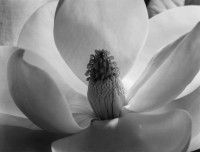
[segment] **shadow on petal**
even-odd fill
[[[112,151],[119,152],[127,152],[131,151],[140,152],[160,152],[162,149],[162,152],[186,152],[191,138],[191,120],[187,112],[181,110],[177,110],[172,112],[159,115],[148,115],[133,113],[127,114],[126,116],[108,121],[94,121],[92,125],[87,129],[78,134],[62,139],[57,141],[52,144],[52,151],[55,152],[73,151],[80,152],[86,152],[90,151],[95,152],[102,152],[100,151],[108,152]]]
[[[25,50],[19,48],[10,58],[8,65],[8,83],[10,92],[13,99],[16,104],[25,115],[33,122],[40,127],[46,130],[53,132],[65,133],[68,134],[78,132],[83,128],[80,128],[73,118],[67,101],[63,94],[60,90],[57,85],[51,77],[44,71],[37,67],[30,64],[22,59],[24,54]]]
[[[60,138],[62,138],[61,137],[55,134],[51,134],[51,133],[40,130],[33,130],[21,127],[12,126],[4,125],[0,125],[0,151],[3,152],[47,152],[51,152],[51,146],[50,146],[52,142]]]

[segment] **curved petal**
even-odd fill
[[[40,69],[28,63],[22,59],[25,50],[21,49],[17,49],[17,51],[13,53],[9,60],[8,67],[8,84],[11,95],[16,104],[25,115],[32,121],[40,127],[44,129],[52,132],[73,133],[80,131],[81,129],[74,120],[68,105],[66,99],[57,86],[57,85],[53,80],[47,73]]]
[[[69,106],[71,111],[74,118],[80,127],[81,126],[82,128],[86,128],[90,126],[92,120],[96,119],[96,117],[91,106],[88,101],[87,97],[84,96],[69,90],[67,93],[68,94],[66,97],[69,101]],[[70,94],[75,94],[73,95],[69,95]]]
[[[159,109],[156,110],[150,113],[156,114],[154,113],[162,113],[171,111],[177,109],[183,109],[189,112],[190,115],[192,119],[192,138],[191,143],[189,147],[190,151],[196,150],[196,149],[200,148],[200,144],[199,144],[200,139],[199,134],[200,136],[200,88],[199,86],[196,90],[189,94],[184,97],[178,99],[173,101]]]
[[[144,70],[148,63],[158,50],[164,46],[176,40],[176,39],[190,31],[196,24],[200,19],[200,7],[196,6],[189,6],[185,7],[181,7],[169,10],[157,15],[149,20],[149,33],[144,48],[141,52],[136,59],[134,66],[132,67],[130,71],[124,79],[123,82],[125,82],[125,87],[126,85],[128,90],[140,76],[141,74]],[[190,89],[192,92],[192,88],[184,91],[185,92],[183,95],[190,92]],[[196,82],[193,82],[194,86],[189,86],[194,89],[198,86],[195,86]]]
[[[189,94],[184,97],[180,98],[176,100],[174,100],[168,104],[159,109],[158,109],[151,113],[157,113],[170,111],[176,109],[183,109],[189,112],[192,119],[192,137],[193,137],[197,136],[200,132],[200,88],[199,86],[196,90]]]
[[[139,90],[129,103],[127,107],[134,111],[148,111],[160,107],[165,104],[177,97],[193,79],[198,72],[200,67],[200,54],[198,50],[200,42],[200,23],[198,23],[194,29],[186,36],[183,39],[179,44],[172,52],[164,62],[160,64],[156,70],[148,80]]]
[[[57,47],[66,62],[75,74],[82,80],[86,83],[85,77],[85,73],[87,65],[89,61],[90,54],[93,54],[95,49],[105,49],[109,51],[115,58],[120,68],[122,77],[125,75],[132,65],[138,52],[143,45],[146,37],[148,24],[147,11],[145,6],[144,1],[138,0],[100,0],[102,1],[96,0],[92,1],[88,0],[79,0],[75,1],[71,0],[67,0],[63,1],[60,1],[55,18],[54,31],[54,36]]]
[[[42,130],[39,127],[32,123],[29,119],[22,117],[12,115],[3,113],[0,113],[0,125],[13,126],[21,127],[34,130]]]
[[[37,67],[38,67],[49,74],[53,79],[61,90],[67,100],[67,101],[69,105],[68,105],[75,119],[79,125],[83,128],[85,128],[89,126],[93,115],[93,112],[91,107],[88,101],[87,97],[79,93],[75,90],[74,90],[66,83],[64,83],[62,78],[55,68],[53,68],[48,62],[44,62],[47,61],[43,58],[39,56],[34,53],[31,53],[34,51],[27,51],[25,54],[24,58],[31,64]],[[75,116],[77,113],[80,114],[80,113],[84,115],[79,115],[79,120],[78,118],[77,120]],[[81,121],[83,118],[85,120],[80,122]],[[84,123],[84,125],[81,124]],[[84,111],[85,113],[82,112]]]
[[[18,116],[25,117],[23,113],[19,110],[13,101],[12,97],[10,95],[8,87],[7,76],[7,67],[8,61],[11,55],[15,50],[12,47],[0,46],[0,111],[4,113],[10,114]]]
[[[80,133],[57,141],[52,144],[52,151],[55,152],[73,151],[80,152],[93,151],[91,152],[102,151],[108,152],[113,151],[120,152],[124,151],[149,152],[167,152],[171,151],[182,152],[186,152],[187,148],[189,144],[191,133],[191,121],[189,115],[185,111],[177,110],[173,112],[160,115],[146,115],[134,113],[129,114],[121,118],[108,121],[94,121],[93,125],[86,130]]]
[[[148,80],[154,73],[165,61],[185,37],[185,35],[182,36],[172,43],[163,48],[156,54],[154,56],[150,61],[149,63],[141,75],[136,82],[129,90],[127,94],[127,98],[128,102],[131,98],[133,98],[137,92]]]
[[[86,97],[76,92],[81,92],[82,94],[86,94],[87,90],[86,86],[73,74],[60,55],[56,48],[53,36],[53,29],[54,17],[57,1],[52,2],[48,3],[39,9],[34,13],[26,23],[23,28],[19,38],[18,45],[22,47],[34,50],[33,52],[38,54],[44,58],[49,64],[52,68],[49,68],[44,65],[43,61],[38,61],[38,57],[34,58],[32,54],[28,57],[30,62],[35,65],[41,68],[49,73],[49,75],[54,76],[54,81],[58,84],[59,88],[61,88],[65,95],[68,101],[71,110],[75,119],[81,127],[85,128],[90,125],[90,122],[93,117],[91,117],[92,113],[92,109]],[[87,112],[87,115],[83,114],[81,111]],[[53,67],[56,71],[51,71]],[[78,107],[79,111],[75,111]],[[76,118],[77,114],[79,119]],[[59,76],[55,76],[56,74]]]
[[[38,1],[32,0],[28,0],[30,1],[24,0],[16,0],[18,1],[12,0],[1,0],[0,3],[0,13],[1,11],[0,19],[1,23],[0,30],[0,45],[15,45],[17,42],[19,34],[23,26],[26,21],[37,9],[38,8],[48,1],[52,1],[50,0],[36,0]]]
[[[85,95],[86,95],[86,93],[87,89],[84,83],[76,77],[66,64],[60,55],[56,47],[54,40],[53,34],[54,18],[56,7],[58,2],[57,1],[53,1],[53,2],[48,3],[36,11],[29,19],[24,26],[20,34],[18,42],[18,46],[29,50],[33,50],[33,51],[41,56],[46,59],[47,62],[53,67],[54,67],[61,76],[63,80],[63,83],[68,83],[72,88],[81,93]]]

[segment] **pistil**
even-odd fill
[[[124,88],[122,83],[119,77],[119,68],[118,68],[113,56],[109,56],[110,54],[108,51],[104,50],[95,50],[95,54],[90,55],[90,60],[87,66],[87,70],[85,75],[87,76],[87,81],[89,81],[88,90],[88,94],[87,92],[88,99],[94,111],[94,112],[98,118],[104,120],[116,118],[120,116],[121,109],[124,105],[125,103]]]

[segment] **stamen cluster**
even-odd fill
[[[119,77],[119,69],[115,61],[113,61],[114,57],[113,56],[109,56],[110,54],[107,50],[101,49],[103,50],[95,50],[95,54],[90,55],[90,60],[87,66],[87,70],[85,74],[87,77],[87,81],[91,80],[95,82],[99,80],[103,80],[103,81],[109,78],[110,78],[114,77],[112,76]]]

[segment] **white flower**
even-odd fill
[[[200,19],[199,15],[200,7],[191,6],[173,9],[156,16],[149,21],[147,15],[146,8],[143,1],[134,0],[60,0],[56,11],[57,1],[53,1],[38,9],[25,24],[19,36],[17,47],[1,47],[0,53],[2,60],[1,75],[0,79],[3,84],[2,93],[9,90],[3,100],[10,100],[10,94],[21,111],[35,124],[41,128],[50,132],[60,133],[66,137],[52,143],[52,152],[69,151],[120,151],[155,152],[159,151],[166,152],[173,151],[180,152],[187,151],[191,139],[192,143],[188,151],[199,148],[199,144],[194,145],[198,140],[200,131],[199,127],[200,123],[199,112],[200,105],[199,98],[199,79],[200,55],[199,51],[200,43],[200,24],[195,25]],[[87,87],[84,74],[89,60],[89,55],[96,49],[107,49],[115,58],[121,71],[121,77],[126,89],[126,105],[122,111],[122,116],[116,119],[101,121],[93,121],[96,117],[86,97]],[[166,46],[155,53],[162,45]]]

